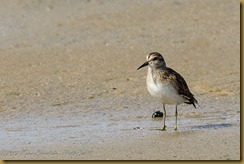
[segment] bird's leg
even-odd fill
[[[177,110],[177,106],[176,104],[175,115],[175,119],[174,130],[177,130],[177,118],[178,114]]]
[[[163,116],[163,125],[161,130],[163,131],[166,130],[165,122],[166,116],[165,104],[163,104],[163,111],[164,109]]]

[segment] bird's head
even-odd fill
[[[148,54],[146,58],[148,60],[145,63],[140,66],[137,70],[138,70],[143,67],[148,66],[152,69],[166,68],[166,64],[164,59],[162,55],[160,53],[156,52],[151,52],[153,53]]]

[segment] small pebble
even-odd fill
[[[135,127],[132,129],[137,130],[142,130],[144,128],[140,127]]]

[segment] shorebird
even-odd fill
[[[177,130],[177,115],[178,117],[177,106],[180,104],[184,103],[191,104],[196,108],[195,103],[198,103],[194,96],[190,91],[186,82],[182,76],[178,73],[172,69],[166,66],[166,63],[163,57],[160,53],[156,52],[153,52],[146,56],[147,61],[138,68],[137,70],[141,69],[142,67],[149,66],[148,68],[147,79],[147,88],[152,97],[156,97],[163,105],[163,125],[161,129],[162,131],[166,130],[165,119],[166,119],[166,115],[165,104],[167,104],[176,105],[175,110],[175,117],[174,130]]]

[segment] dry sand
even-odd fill
[[[44,1],[36,1],[28,0],[18,1],[0,0],[0,7],[0,117],[0,159],[79,159],[150,160],[240,160],[240,2],[236,0],[209,0],[205,1],[187,0],[155,0],[151,1],[145,0],[136,1],[124,0],[106,0],[68,1],[64,0]],[[152,98],[147,91],[145,81],[147,69],[136,70],[145,60],[146,55],[154,50],[162,53],[168,65],[184,76],[191,90],[200,103],[197,109],[187,105],[179,105],[179,113],[178,132],[173,131],[174,111],[174,106],[165,106],[168,112],[167,123],[167,131],[162,132],[156,129],[161,127],[163,121],[151,119],[151,114],[162,108],[161,104]]]

